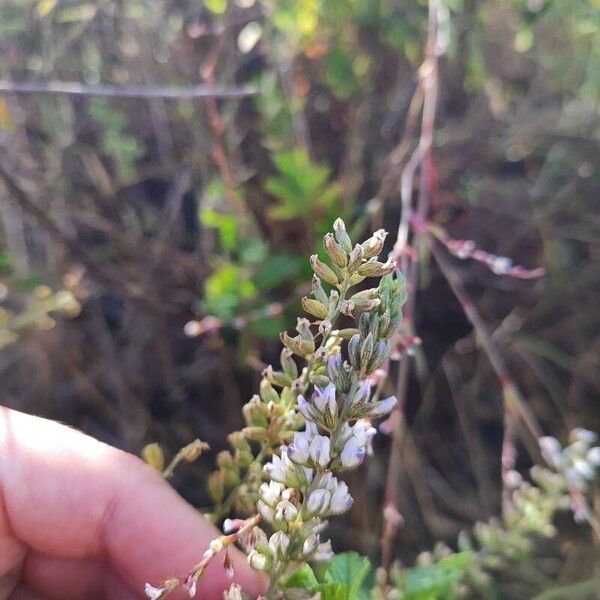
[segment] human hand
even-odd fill
[[[220,533],[192,507],[185,502],[158,474],[139,459],[102,443],[63,425],[0,407],[0,600],[81,599],[131,600],[144,598],[144,582],[158,583],[166,577],[183,575],[201,558],[207,544]],[[217,599],[231,583],[217,556],[209,566],[198,589],[198,598]],[[247,566],[244,556],[237,549],[231,555],[235,570],[234,580],[255,597],[264,590],[262,578]]]

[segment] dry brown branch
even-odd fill
[[[0,80],[0,93],[67,95],[124,98],[160,98],[164,99],[243,98],[257,94],[256,88],[251,87],[224,87],[205,85],[183,86],[160,86],[142,85],[84,84],[77,82],[54,81],[42,82],[18,82],[7,80]]]

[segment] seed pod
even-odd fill
[[[348,256],[341,246],[341,245],[337,243],[332,233],[327,233],[324,237],[324,246],[333,263],[340,268],[345,268],[348,263]]]
[[[364,255],[364,251],[361,245],[357,244],[351,252],[349,256],[347,268],[350,273],[352,273],[361,265]]]
[[[328,314],[328,307],[322,303],[318,300],[310,298],[304,296],[301,301],[303,307],[306,312],[314,316],[319,319],[325,319]]]
[[[327,294],[322,286],[321,281],[317,275],[313,275],[312,282],[312,293],[315,299],[326,305],[328,304],[328,298]]]
[[[349,253],[352,248],[352,243],[350,238],[346,230],[346,227],[344,222],[341,218],[337,218],[333,224],[333,228],[335,233],[335,237],[338,243],[343,249],[345,252]]]
[[[310,257],[310,263],[313,270],[320,278],[324,280],[331,285],[337,286],[339,283],[338,277],[334,271],[324,263],[319,260],[317,255],[315,254]]]
[[[310,377],[310,381],[316,386],[320,388],[325,388],[330,382],[330,380],[326,375],[313,373]]]

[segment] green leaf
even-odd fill
[[[442,600],[450,597],[454,584],[458,583],[465,575],[471,560],[471,554],[468,550],[445,557],[433,565],[415,567],[407,571],[403,578],[404,600]]]
[[[204,0],[204,6],[210,11],[216,14],[222,14],[226,12],[227,8],[227,0]]]
[[[284,585],[287,588],[302,588],[311,591],[319,584],[311,567],[307,564],[305,564],[288,578]]]
[[[318,585],[314,591],[319,592],[320,600],[348,600],[350,599],[348,587],[346,585],[339,583],[325,583]]]
[[[336,555],[333,559],[325,575],[325,583],[341,584],[346,590],[344,598],[347,600],[356,600],[363,585],[372,568],[371,564],[368,558],[362,556],[355,552],[349,552]]]
[[[237,224],[236,217],[231,214],[226,214],[220,213],[212,209],[207,208],[200,211],[200,219],[202,224],[207,227],[217,229],[218,231],[220,242],[224,249],[228,251],[233,251],[237,245]]]
[[[287,280],[296,278],[300,271],[303,261],[302,257],[286,254],[271,255],[264,261],[254,276],[253,280],[257,288],[262,291],[266,291],[274,288]]]

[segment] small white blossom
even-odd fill
[[[280,483],[275,481],[271,481],[268,483],[263,483],[259,488],[259,494],[262,500],[268,505],[273,506],[278,502],[285,487]]]
[[[319,488],[310,493],[307,504],[307,508],[310,514],[319,514],[326,511],[329,506],[330,501],[331,497],[331,493],[326,489]]]
[[[379,402],[374,404],[374,407],[371,413],[373,416],[380,417],[387,415],[394,408],[397,403],[397,399],[395,396],[391,396]]]
[[[317,549],[319,545],[320,539],[318,534],[311,534],[305,541],[303,545],[303,554],[305,558],[309,558]]]
[[[339,482],[332,494],[329,509],[332,514],[341,514],[347,511],[352,506],[353,500],[349,493],[347,485],[343,482]]]
[[[251,550],[247,558],[248,562],[252,568],[258,571],[262,571],[266,569],[267,565],[267,558],[262,554],[255,550]]]
[[[269,547],[274,557],[282,559],[285,555],[289,546],[289,538],[284,532],[280,531],[276,531],[269,540]]]
[[[561,461],[562,447],[559,441],[555,438],[551,436],[544,436],[539,439],[539,443],[542,454],[547,463],[556,468],[560,466]]]
[[[330,450],[330,440],[327,436],[317,435],[311,441],[309,450],[310,456],[315,463],[324,469],[328,465],[331,459]]]
[[[352,435],[346,442],[340,456],[343,467],[350,468],[357,466],[363,461],[365,453],[365,449],[359,445],[358,440]]]
[[[331,560],[333,557],[333,553],[330,540],[327,540],[326,542],[319,544],[318,548],[313,556],[313,560],[317,562],[322,562]]]

